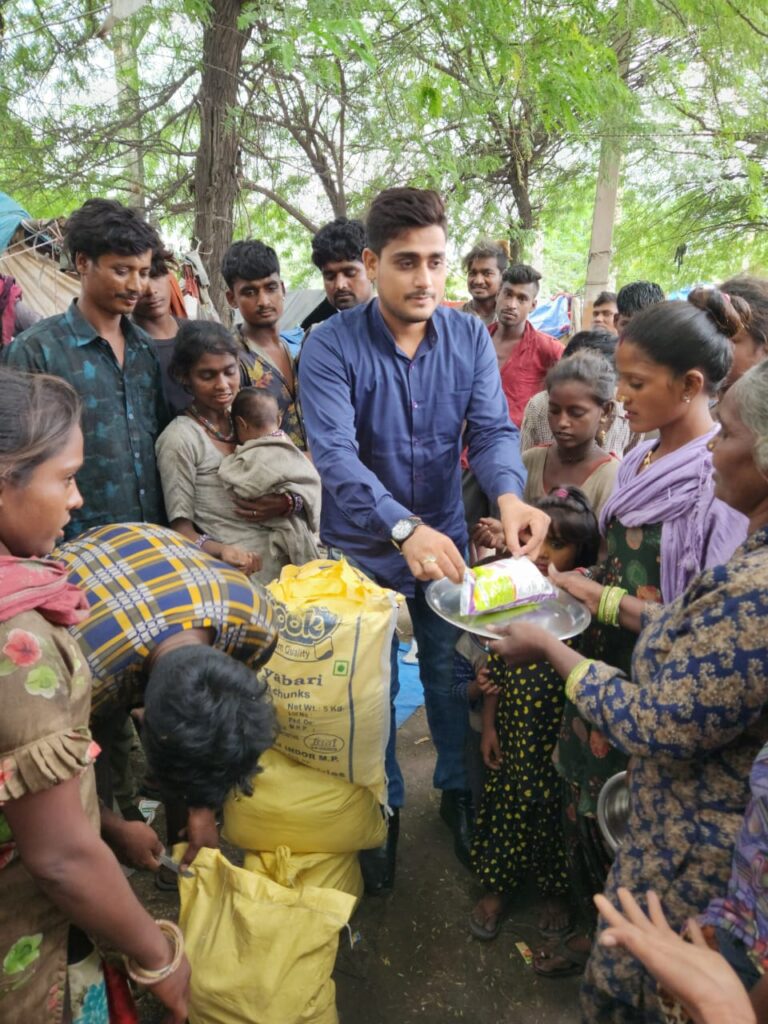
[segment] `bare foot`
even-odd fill
[[[539,930],[544,933],[563,933],[568,930],[571,917],[569,903],[564,897],[550,897],[545,899],[538,923]]]

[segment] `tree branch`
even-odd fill
[[[292,203],[271,189],[246,179],[241,179],[240,184],[241,189],[258,193],[266,197],[284,210],[311,233],[316,234],[320,226],[316,224]]]

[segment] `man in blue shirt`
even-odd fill
[[[406,595],[416,637],[428,719],[437,754],[433,785],[442,790],[441,814],[454,828],[458,855],[466,856],[469,798],[463,755],[468,713],[452,695],[453,649],[459,632],[432,612],[424,599],[427,583],[445,576],[458,583],[463,578],[467,536],[461,496],[460,453],[463,442],[468,444],[470,461],[484,491],[498,501],[507,543],[513,552],[535,553],[546,534],[548,517],[520,501],[525,479],[515,425],[510,422],[491,339],[481,321],[441,306],[446,278],[446,220],[443,202],[435,192],[399,187],[378,194],[367,217],[367,248],[362,253],[369,278],[377,285],[377,298],[342,312],[316,328],[300,362],[300,384],[310,451],[323,483],[322,540],[345,553],[381,583]],[[403,782],[395,757],[394,716],[387,760],[390,805],[397,809],[403,802]],[[527,528],[532,536],[524,547],[517,538]],[[395,670],[392,697],[398,688]]]

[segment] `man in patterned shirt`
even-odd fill
[[[81,281],[81,293],[65,313],[46,318],[20,334],[3,352],[3,363],[21,370],[53,374],[68,381],[83,399],[84,463],[77,480],[84,499],[84,507],[74,510],[66,534],[69,539],[89,528],[118,521],[165,522],[153,444],[167,422],[160,370],[149,339],[129,318],[148,285],[152,253],[161,247],[157,232],[135,212],[112,200],[92,199],[69,217],[65,231],[67,245]]]

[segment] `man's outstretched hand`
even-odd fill
[[[446,577],[456,583],[461,583],[466,566],[463,558],[451,539],[438,531],[421,523],[401,546],[401,550],[411,572],[416,579],[423,581],[438,580]]]

